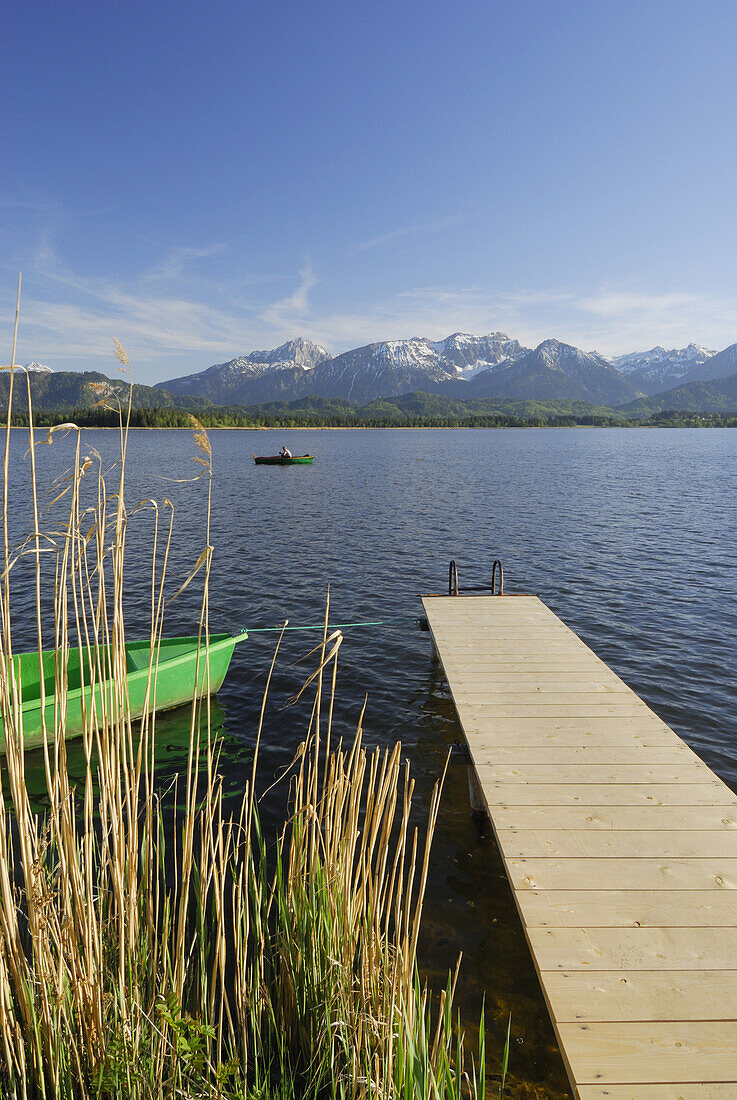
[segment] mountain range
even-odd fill
[[[695,344],[679,349],[655,348],[610,359],[551,338],[530,350],[500,331],[481,337],[457,332],[440,341],[417,338],[372,343],[332,357],[324,347],[300,337],[273,349],[251,352],[192,374],[150,386],[135,386],[134,401],[140,408],[255,405],[273,402],[289,403],[312,397],[364,406],[380,399],[421,392],[461,400],[530,401],[580,401],[599,406],[616,407],[637,416],[678,408],[709,411],[737,409],[731,386],[720,382],[737,373],[737,343],[718,353]],[[72,407],[95,403],[86,383],[105,381],[99,373],[54,372],[47,366],[33,362],[24,368],[34,375],[34,391],[39,407]],[[7,389],[0,375],[0,400]],[[109,382],[115,390],[124,384]]]
[[[699,380],[696,375],[699,371],[717,353],[692,343],[683,349],[667,349],[657,346],[646,352],[634,353],[615,357],[610,361],[620,372],[626,375],[631,383],[648,395],[673,386],[677,383]]]
[[[481,371],[464,387],[463,396],[471,397],[522,400],[537,399],[582,400],[601,405],[618,405],[634,398],[639,392],[608,360],[595,353],[587,353],[570,345],[550,339],[512,361],[506,361],[489,370]],[[456,396],[461,396],[461,391],[457,385],[453,388]]]
[[[456,333],[439,342],[418,338],[373,343],[330,358],[324,348],[300,337],[270,352],[256,352],[213,366],[202,372],[170,380],[159,385],[176,396],[186,394],[206,397],[217,403],[256,403],[277,400],[294,400],[310,395],[349,400],[358,403],[368,402],[379,397],[426,389],[436,390],[444,384],[460,379],[465,380],[521,357],[528,350],[501,332],[479,337]]]
[[[726,375],[718,354],[693,343],[682,349],[657,348],[609,359],[596,352],[586,352],[557,340],[547,340],[531,350],[500,331],[480,337],[458,332],[438,342],[420,338],[372,343],[331,357],[324,347],[299,338],[268,352],[252,352],[199,372],[158,384],[173,395],[207,398],[217,404],[245,404],[297,400],[310,395],[362,404],[384,397],[419,391],[469,398],[586,400],[597,404],[620,405],[695,381],[706,381]]]

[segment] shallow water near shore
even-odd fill
[[[320,623],[329,585],[332,622],[392,619],[385,626],[346,628],[336,711],[336,733],[350,739],[366,696],[365,735],[369,746],[401,741],[417,780],[417,823],[451,746],[461,738],[447,686],[432,655],[428,635],[419,631],[419,592],[446,591],[448,561],[458,561],[461,585],[489,583],[492,559],[503,559],[507,592],[536,592],[731,785],[737,787],[737,716],[733,678],[737,655],[737,580],[733,563],[737,534],[737,433],[729,430],[578,429],[442,431],[291,431],[211,432],[214,460],[211,607],[212,630]],[[493,839],[470,815],[464,765],[450,763],[435,841],[425,914],[422,967],[438,989],[462,950],[458,1003],[471,1032],[485,996],[490,1073],[498,1069],[510,1011],[513,1023],[508,1097],[568,1097],[566,1075]],[[196,473],[191,436],[181,431],[135,431],[129,436],[128,508],[147,498],[173,500],[176,511],[171,584],[180,583],[204,546],[205,481],[180,482]],[[214,724],[223,732],[226,781],[236,792],[249,777],[262,691],[277,635],[256,633],[237,648],[229,674],[213,708]],[[299,660],[319,641],[319,634],[294,632],[285,637],[270,696],[258,775],[264,791],[288,764],[306,731],[304,706],[286,706],[312,662]],[[128,636],[147,632],[149,572],[134,565],[148,543],[153,513],[148,509],[130,518]],[[28,470],[21,433],[14,433],[11,504],[18,534],[28,529]],[[47,488],[71,460],[71,439],[38,450],[39,478]],[[196,628],[196,584],[170,606],[167,633],[192,633]],[[160,724],[160,755],[164,766],[179,766],[183,720],[174,712]],[[256,467],[251,454],[275,453],[284,442],[296,454],[316,454],[313,466]],[[263,797],[261,813],[274,828],[284,812],[284,783]],[[16,615],[16,649],[34,646],[30,604]],[[82,438],[112,461],[117,440],[113,432],[87,431]],[[20,592],[31,577],[31,559],[15,580]]]

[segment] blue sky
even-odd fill
[[[692,340],[718,349],[737,340],[737,65],[737,5],[726,0],[584,0],[372,0],[244,2],[165,0],[125,4],[76,0],[74,5],[28,1],[5,8],[0,145],[0,308],[9,335],[17,271],[23,271],[24,291],[19,354],[64,369],[113,369],[112,335],[125,344],[139,382],[165,379],[303,334],[337,352],[375,339],[502,330],[530,345],[550,336],[610,354]]]

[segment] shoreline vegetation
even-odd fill
[[[626,417],[615,410],[578,408],[579,402],[524,402],[511,407],[464,408],[462,402],[454,401],[451,408],[443,408],[441,401],[422,401],[417,399],[433,396],[414,394],[361,407],[318,399],[282,404],[248,407],[205,406],[196,410],[196,417],[206,430],[287,428],[292,429],[467,428],[560,428],[565,427],[728,428],[737,427],[737,414],[698,413],[676,410],[659,411],[646,419]],[[33,421],[36,428],[48,428],[70,421],[80,427],[119,429],[114,408],[95,405],[84,407],[34,410]],[[132,429],[191,429],[192,410],[185,408],[140,408],[132,407],[128,427]],[[12,427],[29,427],[29,414],[21,409],[13,412],[9,422]],[[488,402],[467,402],[468,406],[492,404]]]
[[[177,397],[160,388],[110,379],[97,371],[84,374],[27,372],[19,367],[27,381],[13,397],[11,423],[15,426],[27,426],[29,402],[32,396],[36,427],[50,427],[69,420],[81,427],[118,428],[117,409],[124,406],[129,428],[189,428],[192,415],[206,428],[446,428],[641,427],[737,427],[737,402],[726,392],[712,395],[708,402],[696,400],[677,408],[652,407],[653,398],[614,408],[576,399],[538,399],[460,398],[434,392],[415,391],[360,404],[343,399],[309,396],[292,401],[280,400],[259,404],[215,404],[206,397],[183,396]],[[7,417],[9,381],[7,373],[0,373],[0,412]]]
[[[131,413],[100,390],[100,408],[117,417],[120,446],[118,464],[109,469],[74,422],[63,426],[75,443],[71,468],[59,479],[55,515],[42,530],[30,384],[10,366],[10,410],[15,386],[28,391],[28,493],[33,510],[33,528],[18,548],[10,540],[10,412],[5,435],[3,510],[4,570],[0,579],[0,705],[5,743],[0,790],[0,1090],[5,1097],[121,1100],[472,1100],[504,1093],[510,1036],[491,1093],[486,1087],[483,1013],[475,1034],[476,1059],[468,1053],[453,1001],[461,960],[444,988],[433,994],[420,980],[417,947],[442,776],[430,797],[425,831],[414,826],[413,782],[399,744],[370,751],[362,745],[362,711],[352,743],[337,742],[332,720],[342,633],[325,630],[301,693],[311,700],[311,719],[284,782],[289,784],[288,816],[275,840],[263,837],[258,815],[258,749],[278,643],[264,691],[250,780],[241,795],[226,797],[208,695],[192,697],[187,762],[175,779],[159,775],[156,751],[158,648],[166,632],[168,606],[188,585],[199,586],[198,659],[209,669],[209,582],[211,563],[212,452],[205,428],[192,417],[196,474],[209,487],[201,549],[184,584],[175,591],[166,571],[175,534],[173,505],[167,500],[126,505],[124,480]],[[58,704],[27,780],[20,669],[13,647],[13,580],[23,570],[35,589],[35,629],[39,659],[51,642],[57,653],[51,675],[41,662],[35,691]],[[132,719],[126,688],[126,603],[123,571],[145,571],[150,589],[149,697],[141,719]],[[74,779],[68,766],[65,733],[69,656],[77,648],[91,692],[81,742],[86,767],[83,780]],[[126,562],[129,531],[144,526],[148,550]]]

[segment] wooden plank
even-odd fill
[[[470,594],[459,601],[457,597],[442,595],[429,597],[435,605],[443,609],[443,621],[446,622],[476,614],[480,608],[485,616],[494,621],[506,618],[545,617],[560,621],[553,611],[536,595],[507,597],[498,602],[492,613],[487,611],[488,595],[480,594]]]
[[[436,620],[433,624],[433,635],[441,637],[448,634],[477,638],[493,637],[505,634],[510,637],[518,635],[523,636],[530,636],[534,634],[552,634],[561,639],[573,643],[584,644],[576,634],[555,617],[549,618],[537,616],[521,616],[518,624],[512,616],[505,618],[499,618],[495,621],[488,621],[483,613],[440,622]]]
[[[585,886],[589,889],[672,890],[737,890],[737,859],[716,857],[712,859],[592,858],[546,858],[530,859],[510,858],[506,861],[507,871],[514,888],[521,891],[529,889],[574,890]]]
[[[525,830],[543,829],[547,832],[565,830],[590,830],[621,831],[636,830],[641,833],[648,830],[732,830],[737,829],[737,803],[734,807],[724,806],[652,806],[637,807],[567,806],[533,806],[502,808],[496,807],[494,811],[494,824],[497,831],[515,832]]]
[[[728,970],[734,972],[737,965],[737,927],[700,927],[697,937],[690,927],[665,927],[605,928],[528,928],[528,938],[540,971],[583,970],[590,974],[595,971],[634,970],[661,971],[686,970]]]
[[[588,744],[600,744],[625,745],[641,743],[647,745],[684,744],[671,729],[657,719],[603,716],[589,719],[583,722],[579,719],[512,718],[508,717],[480,718],[466,716],[462,725],[471,745],[488,738],[499,744],[539,745],[552,744],[563,746],[582,746]]]
[[[672,738],[677,736],[657,715],[646,710],[634,715],[617,716],[596,714],[583,720],[579,717],[563,716],[554,718],[546,717],[541,718],[505,715],[485,717],[473,708],[462,723],[464,730],[475,734],[484,731],[514,731],[521,735],[541,734],[559,738],[567,734],[577,736],[582,743],[598,734],[615,735],[620,739],[619,743],[626,743],[626,738],[631,736],[660,734]]]
[[[488,593],[468,594],[461,597],[449,596],[445,593],[422,595],[423,604],[429,600],[435,609],[440,609],[442,613],[442,621],[450,621],[454,615],[474,614],[479,610],[483,616],[492,621],[497,617],[520,615],[547,614],[557,619],[559,618],[539,596],[532,594],[505,595],[494,600],[497,605],[490,613],[486,607],[491,601]],[[466,605],[461,608],[460,603]]]
[[[587,764],[583,762],[569,765],[531,764],[518,764],[478,765],[477,770],[482,786],[491,783],[509,784],[520,783],[529,785],[542,784],[575,784],[580,782],[583,772],[588,783],[609,785],[616,784],[630,785],[683,783],[688,784],[707,782],[713,774],[706,764],[695,757],[695,764],[688,757],[682,762],[677,760],[669,764]]]
[[[588,664],[587,652],[583,645],[572,646],[564,640],[558,642],[552,637],[536,639],[508,639],[498,638],[481,643],[477,642],[459,642],[457,638],[436,639],[440,652],[445,647],[452,647],[456,659],[464,659],[473,655],[483,656],[489,662],[499,659],[509,662],[527,657],[540,662],[541,651],[545,651],[548,658],[563,660],[580,661],[584,668],[595,667]]]
[[[482,788],[489,807],[525,805],[559,805],[640,806],[653,805],[689,806],[700,805],[713,806],[719,804],[732,807],[737,801],[733,793],[716,779],[704,783],[656,784],[555,784],[485,783]]]
[[[520,656],[528,655],[539,660],[542,652],[549,656],[580,658],[582,663],[588,662],[588,651],[582,642],[571,643],[568,639],[559,637],[553,630],[544,634],[538,632],[526,636],[515,633],[505,636],[495,632],[482,637],[452,633],[436,636],[435,640],[439,650],[452,645],[456,660],[472,654],[489,658],[502,657],[506,660],[513,660]]]
[[[543,694],[576,693],[580,694],[613,693],[622,694],[632,697],[634,693],[620,681],[613,677],[608,679],[583,672],[566,672],[562,671],[556,673],[504,674],[485,672],[467,673],[453,678],[453,692],[458,696],[481,693],[486,697],[493,697],[500,693],[530,693]]]
[[[445,626],[458,622],[469,621],[487,626],[508,621],[514,622],[517,617],[522,622],[543,620],[558,626],[565,630],[571,630],[542,601],[532,602],[526,606],[518,605],[513,607],[504,599],[491,611],[488,606],[488,597],[478,597],[478,603],[474,606],[473,597],[463,599],[460,604],[455,597],[447,598],[440,623]],[[436,606],[443,607],[442,601],[432,600]]]
[[[687,1082],[731,1082],[737,1080],[737,1021],[652,1022],[561,1023],[558,1030],[576,1080],[582,1083],[613,1083],[635,1085],[650,1083]],[[635,1100],[639,1100],[638,1092],[634,1090]]]
[[[571,890],[527,890],[517,895],[527,928],[542,927],[678,927],[698,928],[735,925],[737,921],[737,893],[727,890],[652,890],[575,889]]]
[[[592,858],[698,858],[731,857],[737,859],[737,830],[723,828],[714,836],[714,830],[684,830],[652,829],[648,831],[618,829],[613,831],[595,830],[500,830],[496,828],[497,840],[505,856],[512,858],[533,858],[544,857],[567,858],[575,857]]]
[[[460,600],[456,597],[450,597],[446,595],[434,595],[425,597],[432,601],[433,606],[442,609],[442,622],[446,623],[472,616],[481,612],[485,620],[490,621],[513,619],[518,616],[521,620],[545,617],[560,621],[553,611],[537,596],[521,597],[504,597],[492,611],[488,610],[489,596],[483,594],[475,595],[469,594]]]
[[[615,722],[607,729],[591,731],[587,734],[568,730],[543,732],[529,731],[522,727],[515,729],[514,720],[500,724],[501,728],[496,728],[495,724],[485,724],[477,730],[468,722],[466,731],[472,738],[471,746],[538,748],[546,747],[583,749],[587,747],[670,747],[676,751],[686,744],[667,729],[652,725],[640,732],[623,733]]]
[[[637,717],[641,715],[645,704],[639,705],[636,701],[616,702],[611,701],[592,703],[582,703],[543,701],[534,702],[522,701],[504,703],[500,701],[487,702],[465,699],[456,702],[459,715],[463,721],[467,712],[471,711],[470,717],[480,718],[507,717],[577,718],[586,719],[605,716],[620,717]]]
[[[478,766],[488,765],[509,766],[524,764],[553,765],[597,765],[672,764],[676,761],[700,762],[699,758],[683,742],[656,746],[639,743],[620,745],[603,745],[595,744],[560,746],[555,744],[527,746],[516,744],[497,744],[494,738],[489,736],[479,736],[474,742],[472,753],[474,761]]]
[[[488,607],[488,596],[481,595],[464,597],[460,602],[456,597],[432,597],[434,605],[443,609],[442,622],[445,624],[468,619],[481,613],[481,621],[487,623],[514,619],[518,616],[521,621],[532,619],[546,619],[563,625],[561,621],[549,607],[537,597],[532,596],[527,603],[517,602],[513,606],[508,598],[497,602],[496,606],[491,611]]]
[[[703,1082],[692,1083],[682,1082],[671,1084],[638,1084],[635,1095],[631,1084],[580,1085],[577,1091],[578,1100],[734,1100],[737,1095],[737,1073],[734,1081],[725,1083]]]
[[[613,733],[589,734],[584,737],[574,734],[527,734],[508,729],[482,730],[473,737],[473,753],[496,752],[503,753],[498,759],[507,759],[511,751],[540,753],[539,763],[547,763],[549,753],[558,753],[558,758],[550,756],[550,763],[554,758],[564,763],[571,763],[575,760],[593,758],[583,753],[624,752],[639,753],[648,749],[662,753],[664,761],[679,756],[688,756],[694,751],[679,738],[667,730],[636,736]],[[625,763],[629,762],[623,759],[617,762]],[[638,755],[635,760],[644,759]],[[604,764],[610,761],[600,760]],[[547,753],[543,760],[542,753]],[[527,763],[532,761],[526,757]]]
[[[579,651],[575,654],[567,653],[562,656],[548,655],[543,657],[536,648],[526,653],[510,653],[504,656],[500,655],[483,654],[471,648],[462,659],[456,660],[455,656],[445,658],[442,663],[445,674],[450,678],[466,674],[542,674],[551,674],[557,672],[567,672],[591,676],[604,675],[615,675],[604,662],[597,658],[593,658],[584,651]]]
[[[598,660],[591,661],[585,650],[575,657],[575,667],[571,669],[566,658],[555,659],[550,655],[543,657],[537,650],[537,659],[525,661],[518,659],[518,653],[511,653],[502,660],[492,655],[470,654],[465,660],[449,661],[450,666],[455,665],[454,680],[475,680],[488,678],[502,680],[536,678],[552,683],[555,676],[562,673],[564,680],[569,677],[573,679],[589,679],[606,683],[616,683],[626,690],[633,690],[604,663]],[[554,659],[559,667],[550,669],[550,664]],[[443,668],[447,674],[447,668],[444,663]]]
[[[644,971],[621,969],[602,971],[598,969],[594,972],[583,970],[547,971],[544,978],[546,993],[552,1012],[558,1022],[592,1021],[677,1020],[689,1019],[714,1020],[737,1017],[737,970],[722,970]]]
[[[480,650],[490,641],[498,640],[511,641],[521,640],[528,642],[537,637],[554,637],[559,644],[567,643],[573,646],[581,646],[585,645],[581,639],[555,619],[526,617],[518,622],[512,617],[488,624],[484,622],[482,617],[477,615],[445,622],[434,621],[432,628],[433,637],[441,643],[451,638],[467,646],[476,641]]]
[[[486,623],[483,611],[465,620],[445,621],[433,611],[429,623],[433,639],[441,642],[449,637],[456,639],[462,644],[467,646],[476,641],[478,650],[482,653],[484,644],[497,638],[518,639],[528,642],[538,635],[554,635],[559,644],[568,643],[573,647],[583,647],[592,660],[601,659],[595,651],[586,645],[584,641],[559,620],[528,617],[522,617],[518,624],[513,617],[495,622]]]
[[[643,704],[632,692],[574,691],[547,692],[522,689],[518,691],[495,690],[490,691],[482,685],[458,688],[453,684],[452,693],[454,698],[460,706],[481,706],[498,708],[503,707],[506,714],[513,716],[522,708],[537,706],[560,708],[575,707],[577,711],[587,707],[587,713],[609,713],[608,708],[614,706],[628,709],[622,713],[641,713]],[[568,716],[576,717],[577,713],[572,713]]]
[[[701,760],[586,644],[535,597],[427,597],[424,602],[433,639],[470,751],[576,1096],[583,1100],[697,1100],[737,1100],[737,797]]]
[[[433,639],[439,647],[451,639],[466,650],[473,650],[475,656],[483,657],[488,647],[495,644],[505,644],[514,657],[517,645],[531,647],[536,638],[552,637],[558,646],[567,646],[570,652],[576,651],[588,661],[593,662],[603,660],[577,636],[559,623],[549,622],[545,624],[531,622],[517,626],[512,622],[484,627],[479,619],[475,623],[439,624],[436,618],[430,624]],[[541,658],[547,655],[542,648],[538,648],[538,654]],[[455,650],[452,656],[456,657]]]

